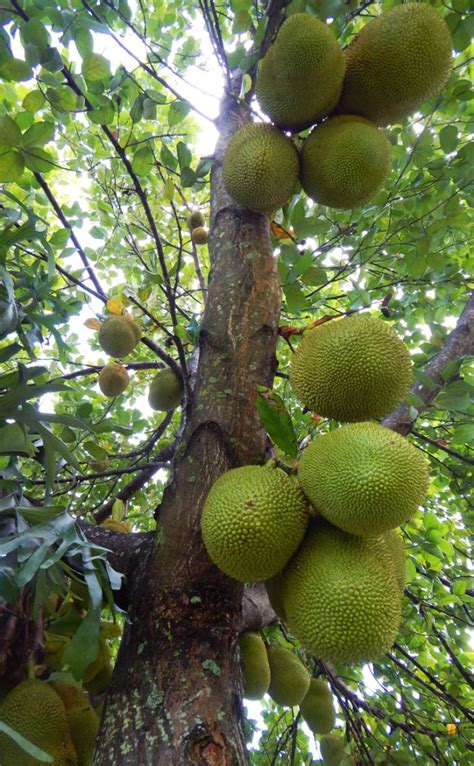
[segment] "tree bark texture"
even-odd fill
[[[142,556],[129,584],[130,611],[105,707],[94,762],[96,766],[140,764],[232,766],[247,763],[242,726],[240,669],[238,663],[237,638],[241,623],[242,585],[226,577],[212,565],[203,546],[200,531],[200,514],[208,491],[221,473],[235,466],[262,462],[267,438],[256,411],[256,385],[271,386],[276,366],[275,352],[280,308],[280,284],[271,244],[268,218],[235,205],[222,186],[221,160],[230,135],[250,118],[247,110],[229,95],[223,103],[219,126],[220,134],[211,181],[210,275],[208,299],[200,336],[200,352],[193,400],[187,408],[187,424],[175,457],[173,477],[163,496],[156,537],[147,555]]]

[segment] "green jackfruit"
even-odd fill
[[[281,619],[285,620],[285,614],[282,596],[282,590],[283,584],[282,573],[280,572],[273,577],[265,581],[265,586],[270,603],[274,611]]]
[[[362,538],[347,534],[321,519],[313,521],[300,547],[283,572],[285,580],[283,599],[289,628],[305,647],[323,661],[350,663],[375,660],[386,652],[394,642],[400,621],[401,595],[395,576],[390,552],[383,537]]]
[[[160,411],[169,411],[174,409],[179,406],[183,397],[184,389],[182,381],[176,373],[169,368],[165,368],[157,373],[150,384],[148,396],[149,405],[152,409]]]
[[[199,210],[195,210],[190,213],[187,219],[187,223],[190,230],[205,226],[205,219],[203,214]]]
[[[271,125],[259,123],[245,125],[234,134],[229,142],[223,161],[223,176],[224,184],[229,195],[240,204],[244,205],[254,212],[269,213],[278,209],[291,198],[298,179],[299,163],[297,152],[291,140],[277,128]]]
[[[217,480],[209,492],[204,505],[201,522],[203,539],[209,555],[216,566],[229,576],[244,582],[264,580],[273,576],[281,570],[301,542],[308,522],[308,506],[305,498],[297,484],[281,469],[273,467],[245,466],[228,471]]]
[[[109,363],[103,367],[99,374],[98,383],[103,394],[109,397],[115,397],[121,394],[127,387],[129,383],[129,376],[126,369],[120,363]]]
[[[131,318],[124,316],[116,316],[114,315],[109,317],[101,324],[98,337],[99,343],[103,350],[112,357],[118,358],[122,358],[131,353],[139,341],[141,336],[141,332],[138,326]]]
[[[191,238],[193,243],[197,245],[205,245],[208,241],[208,231],[203,227],[198,227],[192,230]]]
[[[351,534],[363,536],[377,535],[394,528],[411,518],[425,497],[429,479],[427,463],[422,453],[401,435],[376,423],[363,422],[343,426],[316,438],[303,452],[300,462],[298,476],[302,489],[321,515],[333,524]]]
[[[97,695],[101,694],[107,690],[111,682],[113,673],[113,667],[110,662],[107,662],[90,681],[84,683],[84,687],[90,694]]]
[[[306,407],[322,416],[348,422],[382,418],[401,402],[409,390],[411,379],[411,363],[408,349],[389,324],[378,318],[362,315],[331,321],[317,327],[304,336],[291,362],[290,382],[296,395]]]
[[[69,728],[78,759],[78,766],[92,766],[92,759],[99,726],[99,719],[87,697],[78,687],[61,682],[52,682],[51,686],[61,699],[65,707]]]
[[[337,104],[341,91],[345,68],[345,61],[343,53],[332,30],[325,24],[310,14],[298,13],[289,17],[282,26],[274,43],[260,63],[256,85],[256,95],[262,109],[278,127],[298,131],[311,126],[318,120],[330,113]]]
[[[310,684],[309,690],[300,705],[300,711],[303,717],[310,729],[314,734],[328,734],[335,726],[336,715],[333,702],[333,698],[328,683],[321,679],[312,678]]]
[[[406,555],[402,534],[400,529],[391,529],[384,533],[384,538],[388,546],[392,556],[395,574],[400,590],[403,594],[407,580]]]
[[[442,17],[427,3],[412,3],[397,6],[367,24],[350,44],[346,52],[346,73],[338,110],[348,114],[358,114],[382,126],[401,121],[416,110],[424,101],[440,92],[448,79],[451,67],[452,43],[448,28]]]
[[[53,757],[52,766],[79,766],[69,729],[64,705],[59,697],[47,683],[36,679],[31,679],[19,683],[4,699],[0,708],[0,720],[16,731],[34,745]],[[0,761],[3,766],[36,766],[39,762],[19,746],[12,738],[0,732]]]
[[[391,146],[385,134],[372,123],[360,117],[342,115],[332,118],[315,127],[302,146],[301,155],[301,183],[306,193],[315,201],[323,205],[340,209],[351,209],[361,206],[377,193],[387,179],[391,168]]]
[[[299,705],[302,701],[307,693],[310,683],[310,674],[302,663],[292,651],[283,647],[277,646],[272,646],[267,649],[271,675],[270,686],[268,692],[276,703],[283,706],[290,706]]]
[[[338,766],[345,757],[345,744],[344,740],[340,735],[334,734],[328,734],[321,737],[320,742],[320,747],[322,758],[323,766]]]
[[[270,669],[265,645],[261,637],[256,633],[243,633],[239,638],[239,643],[243,667],[243,682],[244,698],[255,700],[261,699],[268,690],[270,683]]]

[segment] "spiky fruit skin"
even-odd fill
[[[336,105],[340,95],[345,69],[345,61],[343,53],[332,30],[324,23],[309,14],[299,12],[289,17],[282,26],[275,41],[260,64],[256,84],[256,94],[261,107],[278,127],[298,131],[309,127],[322,117],[330,113]]]
[[[396,637],[400,620],[401,596],[394,572],[390,553],[383,537],[362,538],[347,534],[321,519],[313,521],[300,547],[283,572],[285,582],[283,597],[288,626],[304,647],[321,660],[348,664],[376,660],[391,647]]]
[[[149,405],[153,409],[159,411],[169,411],[174,409],[180,405],[184,392],[183,383],[177,374],[169,368],[165,368],[157,373],[150,384],[148,396]]]
[[[203,227],[198,227],[192,230],[191,238],[193,243],[197,245],[205,245],[208,241],[208,231]]]
[[[278,704],[284,706],[292,706],[300,704],[307,693],[310,683],[310,676],[307,670],[302,663],[292,651],[283,647],[277,646],[270,646],[267,650],[271,676],[270,686],[268,692],[274,701]]]
[[[341,115],[328,120],[315,127],[302,146],[301,155],[301,183],[305,191],[312,199],[320,204],[339,209],[351,209],[361,206],[375,195],[385,182],[390,172],[392,161],[390,143],[384,133],[372,123],[360,117]]]
[[[64,704],[59,697],[46,682],[32,679],[20,682],[7,696],[2,703],[0,710],[0,720],[16,731],[42,750],[53,757],[52,766],[78,766],[77,758],[69,730]],[[30,755],[5,734],[0,733],[0,761],[3,766],[37,766],[38,760]]]
[[[315,734],[328,734],[335,726],[336,715],[333,702],[333,698],[328,683],[320,679],[311,678],[309,689],[306,695],[300,705],[300,711],[310,730]]]
[[[272,467],[246,466],[227,471],[215,482],[205,501],[201,522],[203,540],[210,558],[219,569],[232,578],[245,582],[264,580],[273,576],[283,568],[302,540],[308,521],[308,504],[297,483],[288,477],[281,469]]]
[[[61,682],[52,682],[51,686],[61,699],[65,707],[69,728],[78,759],[78,766],[92,766],[92,760],[99,724],[99,720],[97,715],[85,694],[77,687]]]
[[[407,3],[391,9],[366,25],[350,44],[346,52],[346,72],[338,110],[347,114],[359,114],[381,126],[399,122],[412,113],[427,99],[434,96],[441,91],[451,73],[452,43],[448,28],[442,17],[427,3]]]
[[[98,338],[100,346],[109,355],[115,358],[123,358],[133,351],[141,336],[141,331],[134,321],[127,317],[114,315],[107,318],[101,325]]]
[[[328,734],[321,737],[320,742],[320,748],[323,761],[323,766],[338,766],[345,757],[345,742],[341,736],[334,734]]]
[[[198,210],[196,210],[191,212],[187,219],[187,224],[189,229],[191,230],[205,226],[205,219],[203,214]]]
[[[103,367],[99,374],[98,380],[100,389],[105,396],[111,397],[115,397],[121,394],[127,387],[129,383],[129,376],[126,369],[120,363],[109,363]]]
[[[274,611],[281,619],[285,620],[285,612],[283,603],[282,592],[283,584],[282,573],[278,573],[272,578],[265,581],[265,586],[270,603]]]
[[[405,547],[401,530],[397,529],[391,529],[384,533],[384,538],[389,548],[392,557],[395,574],[400,590],[403,594],[407,580],[406,554]]]
[[[401,435],[376,423],[362,422],[343,426],[316,438],[303,452],[299,465],[298,476],[302,489],[323,517],[344,531],[364,537],[381,534],[400,525],[411,517],[425,498],[429,479],[427,463],[422,453]]]
[[[229,142],[223,161],[223,178],[225,187],[229,195],[240,204],[244,205],[254,212],[269,213],[278,209],[291,198],[298,179],[299,167],[298,153],[290,139],[274,126],[260,123],[245,125],[234,134]]]
[[[328,322],[317,327],[305,335],[291,361],[290,382],[296,395],[306,407],[322,416],[348,422],[382,418],[400,403],[409,390],[412,376],[410,356],[407,348],[401,339],[386,322],[377,318],[365,316],[356,316]]]
[[[261,637],[256,633],[249,632],[240,635],[239,640],[239,644],[243,668],[243,689],[245,698],[255,700],[261,699],[268,690],[270,683],[270,668],[267,655],[266,647]]]

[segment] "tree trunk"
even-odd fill
[[[237,648],[237,634],[243,586],[225,576],[212,565],[201,542],[200,515],[208,491],[220,474],[235,466],[260,462],[264,458],[266,438],[256,411],[256,385],[272,386],[276,362],[275,352],[280,306],[280,284],[271,245],[268,218],[236,206],[222,187],[221,160],[230,135],[249,118],[248,111],[229,96],[224,100],[219,124],[220,134],[211,181],[211,216],[210,249],[212,265],[207,303],[200,336],[200,354],[193,400],[188,408],[187,425],[176,457],[173,479],[165,491],[159,515],[157,535],[146,561],[142,562],[130,583],[131,607],[102,721],[94,764],[151,764],[210,764],[218,766],[247,763],[242,725],[241,684]]]

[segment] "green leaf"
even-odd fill
[[[32,457],[37,450],[31,438],[25,430],[25,429],[16,423],[12,423],[4,426],[0,427],[0,454],[21,455],[28,457]]]
[[[191,108],[190,104],[187,102],[179,100],[175,100],[170,106],[168,110],[168,123],[170,128],[175,126],[181,122],[188,114]]]
[[[259,386],[259,391],[256,402],[257,409],[263,424],[270,437],[285,454],[294,459],[297,457],[297,442],[292,420],[281,398],[274,392],[269,389],[263,389]]]
[[[0,78],[10,81],[15,81],[17,82],[26,81],[32,78],[33,74],[31,67],[27,63],[20,59],[12,58],[0,64]]]
[[[101,461],[106,459],[108,455],[107,450],[102,447],[95,442],[91,441],[88,441],[83,444],[85,450],[95,459]]]
[[[29,112],[34,113],[43,107],[45,99],[41,91],[37,90],[33,90],[24,97],[22,104],[22,108]]]
[[[455,381],[442,390],[434,401],[434,406],[438,409],[454,410],[460,412],[466,412],[472,399],[474,388],[465,381]]]
[[[65,508],[62,506],[28,506],[26,507],[18,506],[17,510],[29,524],[37,524],[46,522],[65,512]]]
[[[0,119],[0,145],[17,148],[22,136],[21,131],[16,122],[10,116],[2,116]]]
[[[52,73],[56,72],[60,72],[64,67],[64,63],[60,54],[58,50],[54,47],[48,46],[43,52],[40,59],[40,62],[43,68]]]
[[[36,746],[4,722],[0,720],[0,731],[7,735],[16,742],[16,744],[32,758],[44,763],[53,763],[53,757]]]
[[[90,53],[84,57],[82,64],[82,74],[85,79],[90,82],[98,82],[107,78],[110,77],[110,65],[108,60],[100,54]]]
[[[194,171],[188,167],[184,167],[181,173],[181,185],[185,188],[193,186],[196,181],[196,177]]]
[[[439,139],[441,147],[446,153],[451,153],[456,149],[458,142],[458,131],[455,125],[448,125],[441,129],[439,135]]]
[[[55,130],[55,126],[49,122],[37,122],[32,125],[23,135],[21,141],[23,147],[35,146],[33,147],[42,146],[50,141],[54,138]]]
[[[45,26],[36,18],[31,20],[20,22],[20,34],[23,42],[32,44],[41,48],[43,48],[47,46],[49,42],[49,34]]]
[[[24,171],[25,165],[25,161],[21,154],[15,150],[11,150],[6,152],[0,152],[0,182],[18,182]]]
[[[134,155],[132,161],[132,170],[138,175],[149,175],[153,167],[154,161],[154,155],[151,149],[147,145],[137,151]]]
[[[24,150],[23,154],[27,168],[34,172],[43,173],[50,172],[54,167],[54,159],[50,153],[45,150],[38,147],[35,147],[29,151]]]
[[[185,168],[190,166],[192,161],[192,154],[187,145],[183,142],[179,141],[177,145],[177,153],[179,165],[181,171]]]

